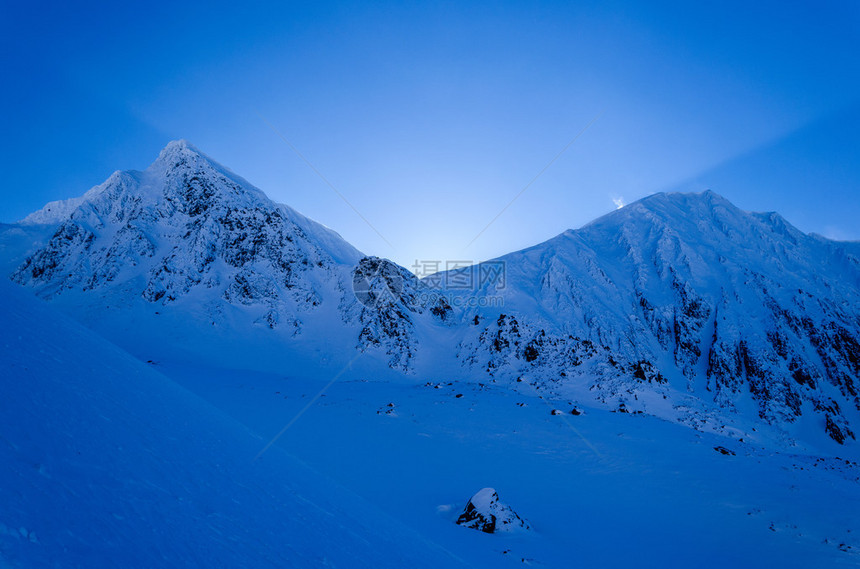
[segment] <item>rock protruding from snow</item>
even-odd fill
[[[484,488],[472,496],[464,511],[459,517],[456,524],[488,533],[507,532],[515,531],[519,529],[530,529],[528,524],[507,505],[501,502],[497,493],[493,488]]]

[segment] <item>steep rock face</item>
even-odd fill
[[[721,409],[734,411],[754,405],[756,415],[767,422],[789,424],[804,413],[813,413],[833,439],[840,442],[854,437],[848,422],[857,422],[860,339],[860,263],[854,243],[841,244],[801,233],[776,214],[752,214],[741,211],[715,193],[657,195],[614,212],[577,231],[569,231],[541,245],[492,261],[507,266],[506,287],[447,293],[499,297],[496,311],[466,311],[463,322],[474,330],[459,344],[462,365],[498,378],[529,378],[534,384],[563,386],[585,381],[599,400],[622,400],[643,388],[665,396],[669,387],[716,404]]]
[[[258,306],[262,316],[270,326],[278,325],[280,314],[311,310],[322,302],[321,282],[334,280],[342,257],[357,259],[360,255],[344,243],[335,251],[328,251],[315,242],[305,229],[313,222],[298,223],[299,214],[273,203],[246,182],[218,166],[182,140],[167,147],[151,167],[143,172],[116,172],[102,185],[89,192],[63,222],[47,245],[26,260],[11,277],[14,281],[34,287],[40,295],[49,298],[72,289],[89,290],[125,284],[149,302],[167,304],[202,289],[229,302]]]
[[[353,271],[353,290],[360,306],[356,320],[361,324],[358,346],[362,350],[372,347],[380,348],[389,356],[388,365],[396,370],[411,371],[410,364],[418,349],[419,340],[415,328],[415,319],[422,317],[435,323],[442,324],[452,319],[453,310],[444,299],[422,285],[412,273],[388,260],[372,257],[363,257]]]

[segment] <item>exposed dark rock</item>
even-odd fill
[[[825,429],[830,438],[840,444],[844,444],[846,438],[856,439],[854,433],[845,425],[840,427],[830,415],[826,415]]]
[[[493,488],[484,488],[472,496],[465,509],[456,522],[459,525],[487,533],[508,532],[520,529],[530,529],[528,524],[508,506],[499,501],[499,496]]]

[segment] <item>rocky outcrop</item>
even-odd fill
[[[471,497],[465,509],[456,522],[459,525],[487,533],[509,532],[530,529],[529,524],[518,515],[508,506],[500,501],[497,492],[492,488],[484,488]]]
[[[389,356],[388,367],[406,372],[412,372],[411,362],[417,352],[419,342],[415,329],[415,318],[423,318],[435,324],[443,324],[451,320],[453,311],[444,298],[424,286],[412,273],[388,260],[375,257],[363,257],[352,272],[353,293],[360,306],[358,317],[361,327],[358,339],[358,349],[379,348]]]

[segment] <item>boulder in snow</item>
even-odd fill
[[[456,523],[459,525],[482,531],[486,533],[507,532],[514,531],[518,529],[530,529],[528,524],[508,506],[500,501],[497,492],[492,488],[484,488],[472,496],[464,511],[459,517]]]

